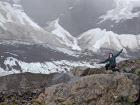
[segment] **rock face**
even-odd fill
[[[118,67],[121,68],[121,72],[122,70],[129,73],[134,73],[139,74],[140,72],[140,60],[138,59],[136,60],[127,60],[123,61],[118,64]]]
[[[22,91],[27,91],[27,90],[29,91],[40,90],[40,92],[46,87],[60,83],[64,83],[71,80],[72,77],[67,74],[63,73],[59,74],[61,73],[54,73],[45,75],[47,74],[37,74],[27,73],[23,73],[21,74],[15,74],[7,76],[1,77],[0,78],[0,92],[5,91],[15,91],[13,92]]]
[[[138,100],[139,92],[139,77],[134,74],[125,74],[114,73],[110,74],[96,74],[88,76],[82,77],[79,79],[66,83],[59,84],[45,89],[45,92],[44,97],[40,98],[40,97],[38,98],[42,101],[45,101],[46,105],[120,105],[120,102],[119,102],[122,97],[127,97],[130,102],[134,102]]]
[[[100,74],[109,74],[113,72],[109,70],[107,71],[103,68],[96,68],[92,69],[94,68],[82,67],[78,67],[74,68],[74,69],[70,71],[72,75],[79,77],[88,76],[86,75]]]
[[[27,73],[23,73],[21,74],[17,74],[1,77],[0,78],[0,105],[6,104],[7,105],[38,105],[42,105],[42,103],[34,102],[38,97],[38,96],[41,97],[43,96],[43,93],[45,88],[46,87],[57,84],[58,83],[64,83],[70,81],[72,77],[70,75],[63,73],[56,73],[45,75],[47,74],[37,74]],[[40,94],[41,92],[42,94]]]
[[[30,104],[33,105],[34,101],[38,103],[42,103],[39,105],[137,105],[139,104],[132,104],[134,103],[139,103],[140,101],[140,95],[139,97],[140,91],[139,72],[138,72],[137,76],[135,72],[128,73],[122,72],[117,72],[107,71],[102,68],[98,69],[96,68],[78,67],[76,68],[70,72],[66,73],[55,73],[46,75],[44,74],[37,74],[27,73],[17,74],[1,77],[0,78],[0,103],[7,103],[8,105],[12,102],[13,104],[17,103],[19,105],[22,103],[24,105]],[[126,64],[134,64],[132,63],[138,64],[139,61],[131,62],[131,61]],[[123,69],[124,62],[120,62],[119,67],[120,65]],[[134,65],[137,67],[139,66]],[[124,68],[126,67],[125,65]],[[140,70],[135,70],[138,71]]]

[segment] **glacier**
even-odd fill
[[[29,72],[34,73],[47,74],[59,72],[60,73],[67,72],[71,70],[76,67],[80,66],[93,68],[101,67],[101,65],[96,64],[92,65],[89,63],[82,61],[84,62],[77,61],[79,62],[71,61],[64,60],[58,61],[54,61],[46,62],[42,63],[38,62],[27,63],[12,57],[8,57],[4,62],[5,66],[6,64],[6,68],[5,70],[2,68],[0,68],[0,76],[3,76],[11,74],[24,73]],[[16,68],[13,68],[17,66],[17,62],[20,67],[20,69],[14,69]],[[10,70],[9,71],[9,66],[12,69]]]

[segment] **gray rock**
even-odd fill
[[[21,74],[15,74],[2,77],[0,77],[0,92],[5,90],[8,91],[14,90],[15,91],[25,91],[29,90],[33,91],[37,89],[42,90],[43,88],[43,91],[45,87],[50,87],[48,86],[54,85],[60,83],[64,83],[70,81],[72,77],[69,75],[64,73],[60,74],[62,73],[45,74],[39,74],[27,73],[23,73]]]
[[[95,68],[81,67],[78,67],[74,68],[74,69],[70,71],[72,75],[80,77],[89,75],[98,74],[108,74],[113,72],[109,70],[107,71],[103,68],[97,69],[99,68]]]
[[[139,77],[133,74],[125,74],[115,73],[113,74],[95,74],[90,76],[82,77],[79,79],[78,80],[67,83],[64,83],[56,85],[53,86],[45,89],[45,97],[43,98],[46,104],[49,105],[119,105],[120,103],[118,102],[121,97],[127,97],[131,102],[135,102],[138,98],[139,92]]]

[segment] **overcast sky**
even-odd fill
[[[22,2],[23,7],[25,11],[33,20],[39,24],[39,25],[44,26],[50,21],[52,21],[58,18],[59,16],[60,20],[60,24],[73,35],[76,36],[90,29],[99,27],[103,29],[107,29],[115,32],[121,34],[136,34],[140,32],[139,27],[139,23],[140,25],[139,19],[138,19],[127,21],[128,19],[132,19],[138,17],[139,17],[140,4],[140,0],[21,0]],[[127,20],[123,23],[119,24],[114,24],[111,22],[113,22],[117,23],[122,21],[123,20]]]
[[[107,11],[113,8],[113,1],[111,0],[22,0],[22,4],[26,13],[36,22],[43,26],[49,21],[52,21],[58,18],[59,16],[60,20],[60,24],[73,34],[78,35],[83,32],[89,29],[94,28],[93,25],[97,23],[100,16],[106,13],[106,11]]]
[[[133,13],[134,8],[136,8],[140,7],[140,0],[114,0],[115,6],[115,8],[108,11],[107,11],[106,15],[101,16],[102,20],[103,18],[102,22],[107,20],[109,19],[116,22],[120,22],[122,20],[133,19],[135,17],[139,17],[140,13],[140,11],[134,12]]]

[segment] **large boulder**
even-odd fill
[[[127,60],[119,62],[118,66],[120,69],[120,71],[122,71],[130,73],[136,73],[137,74],[140,70],[140,60],[139,59],[135,60],[131,59],[133,60]]]
[[[126,97],[130,102],[134,102],[138,100],[139,94],[139,78],[138,76],[134,74],[130,74],[126,73],[127,74],[119,73],[110,74],[96,74],[88,76],[82,77],[67,83],[63,83],[52,86],[45,89],[45,93],[38,98],[38,100],[43,101],[47,104],[45,105],[121,105],[120,103],[120,99],[124,97]]]

